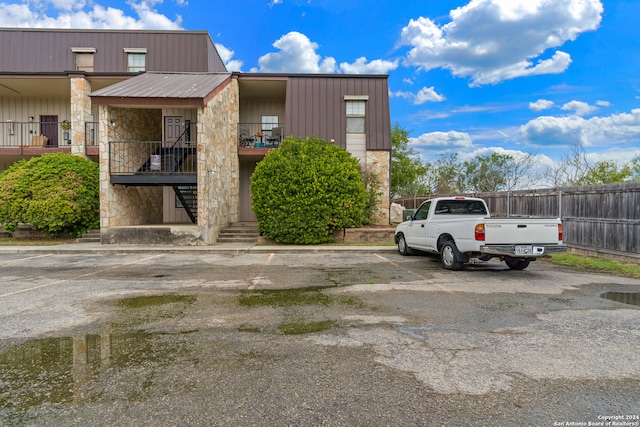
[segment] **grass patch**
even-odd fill
[[[335,322],[330,320],[314,322],[305,322],[303,321],[284,323],[279,326],[279,331],[285,335],[294,335],[310,333],[319,332],[326,330],[332,327],[336,324]]]
[[[550,256],[550,260],[553,264],[571,267],[577,270],[587,272],[604,273],[622,277],[640,278],[640,265],[636,263],[628,263],[620,262],[594,257],[582,256],[564,253],[566,254],[555,254]]]
[[[0,246],[50,246],[73,243],[75,242],[75,238],[63,238],[47,237],[41,236],[43,237],[24,237],[20,238],[12,237],[0,237]]]
[[[129,298],[117,301],[117,306],[128,308],[140,308],[152,306],[156,306],[175,303],[181,303],[190,304],[196,301],[198,297],[185,295],[153,295],[151,296],[145,296]]]
[[[331,298],[321,291],[325,288],[319,287],[273,290],[260,290],[252,291],[242,294],[239,298],[239,304],[246,307],[272,306],[279,307],[304,306],[323,305],[328,306],[331,302]]]

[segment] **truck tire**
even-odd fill
[[[508,267],[513,270],[521,270],[525,269],[529,266],[530,260],[526,259],[505,258],[505,262]]]
[[[448,240],[443,243],[440,251],[441,257],[441,261],[444,268],[449,270],[458,271],[463,269],[462,254],[458,250],[454,242],[450,240]]]
[[[398,249],[400,254],[403,255],[408,256],[406,255],[411,255],[414,253],[412,249],[407,245],[405,238],[403,234],[399,234],[398,237]]]

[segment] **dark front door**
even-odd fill
[[[58,116],[51,116],[48,115],[44,116],[40,116],[40,134],[47,137],[47,146],[58,146]]]
[[[182,128],[182,117],[178,117],[167,116],[165,119],[165,141],[177,141],[181,137],[183,129]]]

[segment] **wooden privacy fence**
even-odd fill
[[[564,234],[564,242],[573,248],[605,254],[635,257],[640,257],[640,183],[623,183],[617,184],[592,186],[570,187],[503,192],[464,194],[464,195],[484,198],[493,216],[548,216],[559,217],[563,220]],[[429,196],[393,200],[408,209],[414,209]]]

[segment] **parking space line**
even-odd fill
[[[410,273],[417,276],[431,285],[438,288],[444,292],[453,294],[454,292],[448,288],[444,287],[430,279],[421,274],[411,270],[405,269],[402,265],[384,257],[376,253],[375,256],[399,268],[401,268]]]
[[[8,260],[0,262],[0,265],[18,261],[24,261],[34,259],[51,256],[53,254],[44,254],[42,255],[35,256],[24,258],[15,259],[11,260]]]
[[[250,280],[250,285],[248,286],[248,290],[254,290],[264,277],[262,276],[255,276],[254,278]],[[275,255],[276,254],[272,252],[267,254],[260,264],[263,266],[271,265],[270,264],[273,259]]]
[[[45,288],[53,286],[74,280],[91,276],[119,268],[125,267],[131,265],[137,264],[143,262],[153,259],[166,256],[164,253],[156,255],[123,264],[121,264],[107,268],[84,274],[69,279],[65,279],[50,283],[6,294],[0,295],[0,298],[4,298]]]

